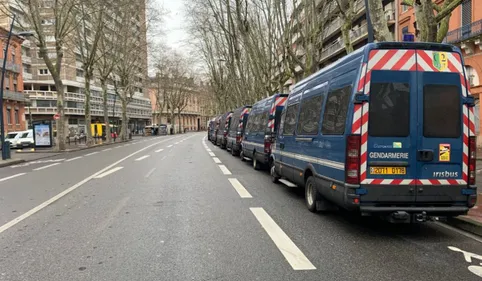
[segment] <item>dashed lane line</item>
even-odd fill
[[[84,155],[85,156],[89,156],[94,155],[100,153],[97,151],[95,152],[94,152]]]
[[[174,145],[168,145],[167,147],[169,148],[173,146]]]
[[[225,165],[218,165],[221,170],[222,171],[224,175],[229,175],[233,174],[229,171]]]
[[[285,258],[294,270],[315,270],[316,268],[308,259],[303,253],[294,243],[288,236],[269,215],[263,208],[250,208],[253,214],[264,229],[278,248]]]
[[[69,162],[77,160],[83,158],[82,156],[77,156],[79,157],[76,157],[66,160],[66,162]]]
[[[219,158],[215,157],[212,158],[214,162],[218,164],[222,163]]]
[[[145,159],[151,156],[149,155],[145,155],[137,159],[134,160],[136,161],[140,161]]]
[[[150,177],[155,170],[156,170],[156,168],[152,168],[145,176],[145,178],[146,178]]]
[[[99,179],[116,172],[124,168],[122,167],[116,167],[103,173],[93,178]]]
[[[11,179],[21,176],[25,175],[27,173],[18,173],[20,174],[16,174],[5,178],[0,179],[0,183],[1,182]]]
[[[33,170],[33,171],[37,171],[49,168],[60,164],[61,163],[56,163],[52,164],[45,166],[34,169]]]
[[[158,153],[161,152],[165,149],[159,149],[154,152]]]
[[[229,180],[231,184],[238,193],[241,198],[252,198],[251,194],[247,191],[243,185],[235,178],[231,178],[227,179]]]
[[[112,150],[112,148],[108,148],[103,150],[101,151],[108,151]]]
[[[213,152],[209,152],[209,155],[212,157],[216,156]]]

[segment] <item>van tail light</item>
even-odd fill
[[[347,137],[346,156],[345,182],[351,184],[359,184],[360,178],[360,143],[361,139],[360,135],[351,135]]]
[[[476,152],[477,154],[476,145],[476,138],[475,136],[474,136],[469,137],[469,185],[475,185],[476,177]]]
[[[265,135],[264,142],[264,152],[268,154],[272,153],[271,152],[271,145],[273,141],[273,138],[271,136],[267,135]]]
[[[228,132],[227,130],[226,130],[223,131],[223,135],[226,139]]]

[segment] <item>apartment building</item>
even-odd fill
[[[341,31],[343,20],[339,15],[338,7],[335,0],[324,2],[321,0],[315,0],[320,16],[327,19],[322,32],[322,39],[320,43],[321,46],[319,60],[317,63],[319,68],[326,66],[346,55],[345,46]],[[367,44],[368,31],[366,17],[366,9],[364,0],[356,0],[354,5],[355,9],[355,15],[353,19],[352,27],[349,36],[355,50]],[[304,50],[299,47],[302,38],[301,31],[305,22],[305,13],[304,8],[300,4],[304,1],[299,1],[300,5],[295,8],[291,16],[292,47],[295,53],[302,62],[304,62]],[[398,0],[383,0],[384,9],[389,28],[396,38],[398,33],[397,22],[397,7]],[[290,86],[294,85],[298,81],[302,79],[301,66],[296,68],[295,78],[286,81],[284,89],[277,89],[283,91],[289,91]],[[284,58],[282,54],[279,54],[275,72],[272,79],[277,81],[284,71],[282,64]],[[325,3],[324,8],[321,3]]]
[[[449,30],[444,41],[447,43],[456,45],[461,49],[463,54],[472,95],[479,101],[482,93],[482,86],[481,82],[482,76],[482,6],[480,0],[464,0],[452,13],[449,24]],[[399,40],[406,33],[411,33],[415,34],[415,27],[416,21],[414,8],[399,4]],[[480,137],[480,127],[482,124],[480,118],[476,125],[476,130]],[[478,146],[482,145],[482,137],[477,138]],[[477,102],[476,108],[476,112],[479,112],[479,102]],[[443,0],[436,0],[437,5],[443,3]]]
[[[205,87],[203,83],[195,83],[192,78],[189,83],[191,85],[188,90],[189,92],[186,96],[186,105],[181,114],[181,131],[186,130],[204,130],[208,119],[205,108],[203,105],[205,92]],[[153,124],[165,124],[174,125],[177,131],[179,127],[179,120],[176,112],[174,120],[170,118],[171,109],[167,103],[161,112],[157,102],[157,97],[162,98],[162,95],[157,95],[158,87],[153,80],[149,89],[149,93],[152,109],[152,116]],[[166,86],[161,84],[161,92],[162,88]],[[166,97],[167,100],[170,97]]]
[[[57,94],[54,82],[43,60],[39,55],[38,50],[33,41],[26,40],[21,48],[23,60],[24,93],[28,96],[31,102],[29,110],[33,120],[53,120],[53,116],[57,111],[56,106]],[[81,54],[78,46],[78,38],[73,34],[68,37],[64,47],[63,68],[61,74],[64,86],[65,96],[65,113],[68,119],[68,126],[71,134],[79,133],[86,130],[85,123],[85,113],[84,74],[82,68]],[[151,105],[147,88],[147,53],[145,16],[145,7],[140,7],[139,14],[132,16],[131,23],[136,30],[141,30],[138,49],[132,51],[131,56],[140,56],[136,74],[135,93],[127,108],[127,113],[129,120],[128,126],[131,131],[138,131],[151,123]],[[91,81],[91,114],[93,123],[104,123],[103,100],[99,80],[96,78]],[[116,124],[120,124],[121,112],[121,104],[114,91],[113,80],[109,86],[108,108],[110,121]],[[17,22],[26,25],[21,9],[12,1],[8,1],[11,3],[9,12],[17,15],[14,31],[20,28]],[[50,7],[52,1],[46,0],[40,0],[43,13],[52,13],[52,19],[42,20],[42,24],[46,26],[54,24],[53,11]],[[49,57],[55,58],[55,39],[53,34],[47,34]],[[0,22],[7,27],[11,21],[8,17]],[[111,26],[114,20],[107,18],[110,22],[105,26],[112,32]]]
[[[0,64],[2,64],[6,58],[6,71],[4,83],[3,114],[4,118],[3,119],[5,132],[22,131],[27,129],[27,124],[25,114],[26,97],[23,91],[22,55],[21,47],[24,40],[23,38],[16,36],[12,36],[9,47],[7,58],[4,57],[4,50],[7,44],[8,30],[0,27],[0,44],[2,47],[2,51],[0,55]]]

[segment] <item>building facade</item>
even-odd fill
[[[461,50],[463,54],[466,67],[466,74],[469,80],[472,95],[477,99],[476,112],[480,112],[479,102],[482,92],[482,86],[481,82],[482,74],[482,4],[480,0],[464,0],[452,13],[449,23],[449,27],[445,42],[451,44],[458,46]],[[399,39],[400,41],[404,33],[410,33],[415,34],[415,27],[416,21],[414,8],[399,4]],[[476,130],[479,135],[477,139],[479,147],[482,144],[482,139],[480,136],[480,127],[482,124],[478,114],[476,114],[478,121],[476,125]],[[437,5],[443,3],[443,0],[436,0]]]
[[[16,36],[12,36],[9,47],[7,58],[4,57],[4,51],[1,52],[0,58],[1,58],[0,62],[2,65],[5,59],[6,59],[6,70],[4,84],[3,113],[4,128],[6,133],[16,131],[23,131],[27,129],[27,122],[25,115],[26,96],[23,92],[22,52],[21,49],[23,38]],[[0,43],[2,47],[2,50],[5,50],[9,30],[0,27]]]
[[[26,40],[21,47],[23,61],[21,65],[22,73],[24,78],[23,89],[30,101],[29,112],[33,120],[52,120],[57,111],[56,105],[57,99],[57,91],[53,80],[34,42]],[[82,68],[82,58],[79,48],[78,37],[72,34],[67,37],[63,53],[61,79],[63,80],[65,97],[65,112],[70,134],[74,134],[86,131],[85,114],[84,72]],[[137,30],[141,30],[138,50],[132,52],[132,56],[140,56],[134,89],[134,95],[127,108],[127,113],[129,121],[129,130],[135,132],[141,132],[146,125],[150,125],[152,116],[147,81],[147,55],[145,9],[141,8],[138,15],[133,15],[131,21]],[[104,117],[102,91],[99,81],[96,77],[91,82],[91,100],[90,104],[92,123],[104,123]],[[108,104],[109,118],[111,123],[120,125],[121,113],[121,104],[114,91],[112,80],[108,87],[109,91]],[[41,0],[42,15],[47,19],[41,21],[43,26],[53,25],[53,10],[48,4],[49,0]],[[21,10],[11,0],[10,11],[18,16],[17,21],[14,25],[14,30],[20,30],[20,22],[24,28],[26,24]],[[47,33],[46,37],[49,52],[48,56],[52,59],[56,58],[54,34]],[[8,17],[1,22],[5,26],[10,25],[11,21]],[[105,18],[111,23],[105,25],[105,29],[112,29],[112,19]],[[48,13],[52,14],[52,19],[48,20]],[[49,28],[45,29],[48,33]]]

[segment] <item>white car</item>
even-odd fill
[[[8,133],[5,139],[6,142],[7,140],[10,144],[11,149],[12,148],[16,148],[20,145],[19,140],[22,135],[23,135],[24,131],[20,131],[22,132],[12,132]]]
[[[33,147],[34,145],[33,130],[26,130],[28,131],[21,132],[20,135],[21,135],[18,141],[17,146],[18,147]]]

